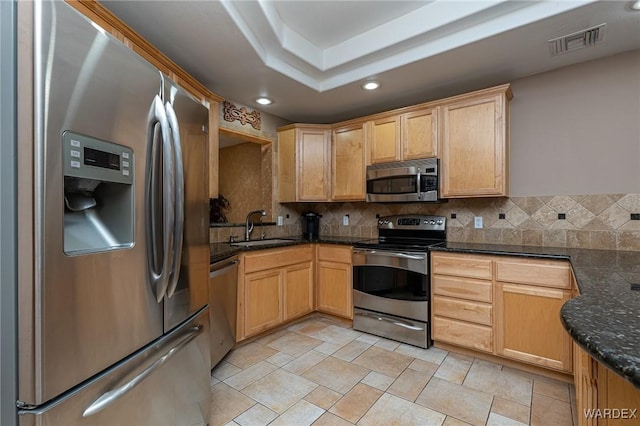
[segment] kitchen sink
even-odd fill
[[[273,245],[277,244],[290,243],[297,240],[289,239],[274,238],[272,239],[255,240],[245,241],[241,241],[230,243],[231,246],[242,247],[251,247],[267,245]]]

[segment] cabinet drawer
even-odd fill
[[[433,293],[439,295],[459,298],[483,302],[492,302],[492,282],[479,280],[460,278],[455,277],[434,275],[431,279],[432,283]]]
[[[453,254],[433,253],[431,257],[432,273],[436,274],[451,275],[465,277],[492,280],[492,260],[484,256],[461,254]]]
[[[275,248],[244,255],[244,272],[249,273],[269,269],[273,269],[313,260],[311,245],[304,245],[288,248]]]
[[[331,261],[329,262],[345,263],[352,264],[352,252],[350,246],[330,245],[324,245],[320,244],[322,245],[318,245],[318,260]]]
[[[434,296],[432,306],[434,315],[452,318],[490,326],[492,325],[492,306],[488,304],[462,300],[438,296]]]
[[[496,262],[496,281],[537,285],[558,288],[571,288],[571,272],[569,262],[561,260],[518,259],[506,259],[502,260],[498,259]]]
[[[493,332],[491,327],[484,326],[436,316],[434,316],[432,327],[432,336],[434,340],[453,344],[492,353],[493,349]]]

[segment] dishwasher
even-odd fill
[[[237,289],[238,259],[237,256],[214,263],[210,266],[209,293],[209,304],[211,347],[211,368],[213,368],[230,350],[236,343],[235,337],[236,325],[237,303]]]

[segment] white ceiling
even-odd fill
[[[101,2],[125,22],[211,90],[231,101],[247,105],[295,122],[330,123],[504,83],[526,76],[581,62],[640,48],[640,11],[631,10],[631,1],[562,0],[558,1],[465,1],[449,0],[415,1],[376,0],[352,1],[302,0],[196,1],[112,0]],[[606,23],[604,41],[594,46],[553,57],[549,53],[548,40],[594,26]],[[368,79],[380,80],[382,87],[375,92],[366,92],[359,87]],[[275,103],[265,108],[254,103],[257,96],[269,96]]]

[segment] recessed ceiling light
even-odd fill
[[[261,105],[269,105],[273,103],[274,102],[270,99],[266,97],[260,97],[256,99],[256,102]]]
[[[376,81],[368,81],[362,85],[362,88],[366,90],[374,90],[380,87],[380,83],[379,83]]]
[[[638,1],[634,1],[631,5],[631,8],[634,10],[640,10],[640,0],[636,0]]]

